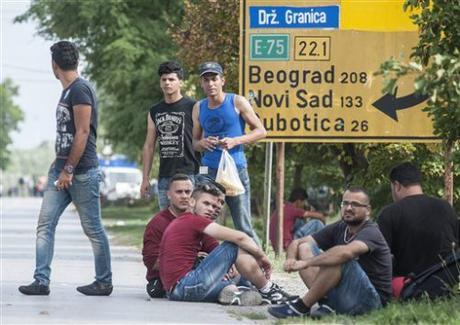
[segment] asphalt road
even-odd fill
[[[241,307],[227,307],[216,304],[171,302],[165,299],[149,299],[145,292],[145,271],[139,251],[130,247],[111,245],[114,292],[108,297],[91,297],[82,295],[74,289],[78,286],[88,284],[94,280],[94,268],[92,252],[89,241],[83,233],[76,213],[70,206],[63,214],[57,228],[55,243],[55,253],[52,265],[50,296],[26,296],[19,293],[17,286],[31,283],[35,264],[35,230],[41,199],[33,198],[1,198],[1,324],[141,324],[164,323],[225,324],[267,323],[272,321],[266,311],[266,307],[245,308]],[[261,320],[252,320],[258,316]]]

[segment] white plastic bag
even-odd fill
[[[237,196],[245,193],[244,187],[239,177],[238,171],[235,163],[228,151],[224,149],[222,153],[216,177],[216,182],[220,184],[225,188],[226,192],[226,196]]]

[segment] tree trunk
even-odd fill
[[[296,164],[294,168],[294,173],[293,188],[302,187],[304,187],[302,183],[302,173],[304,165],[302,164]]]
[[[453,205],[453,140],[446,140],[444,143],[444,196],[447,201],[452,205]]]

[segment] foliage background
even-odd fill
[[[214,0],[175,0],[166,2],[158,0],[88,1],[63,0],[58,2],[42,0],[35,0],[28,11],[16,19],[20,22],[33,19],[38,22],[40,35],[50,39],[70,39],[77,43],[85,58],[86,66],[84,73],[96,84],[101,101],[101,114],[102,136],[106,142],[112,144],[117,152],[125,153],[140,161],[146,126],[145,120],[149,107],[161,98],[156,68],[161,61],[176,59],[183,63],[189,72],[186,85],[188,94],[196,98],[202,97],[196,72],[198,64],[210,60],[220,61],[224,67],[226,76],[226,91],[238,92],[239,37],[239,0],[220,1]],[[443,169],[442,146],[430,144],[328,144],[288,143],[286,147],[286,197],[293,186],[317,187],[326,184],[330,189],[332,203],[336,202],[344,188],[351,183],[363,185],[370,190],[375,214],[383,205],[391,202],[388,182],[386,176],[393,165],[408,160],[418,164],[425,176],[424,186],[426,193],[438,196],[443,196]],[[253,212],[257,215],[262,211],[265,145],[261,143],[246,148],[252,187]],[[459,39],[460,21],[450,14],[451,20],[443,21],[442,28],[432,33]],[[460,211],[459,167],[454,170],[454,202],[456,209]],[[458,12],[458,2],[434,1],[447,8],[444,13],[451,10],[453,14]],[[454,141],[454,167],[460,164],[459,143]],[[459,122],[452,122],[441,127],[458,130]],[[448,114],[460,114],[460,106],[448,109]],[[431,8],[424,6],[424,18],[429,18]],[[412,4],[429,2],[412,0]]]

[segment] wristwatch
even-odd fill
[[[74,170],[74,166],[73,166],[70,164],[66,164],[63,168],[64,171],[68,174],[73,174]]]

